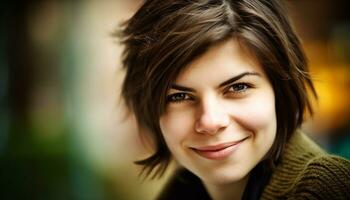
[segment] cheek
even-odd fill
[[[262,128],[268,126],[274,126],[275,124],[276,119],[275,110],[275,105],[273,100],[269,101],[271,100],[263,101],[264,100],[256,102],[253,104],[252,102],[250,109],[248,110],[250,114],[250,116],[253,116],[254,120],[252,120],[252,123],[258,128]]]
[[[276,122],[275,103],[273,95],[261,95],[255,98],[251,98],[239,106],[240,110],[237,112],[240,112],[239,116],[239,120],[247,127],[255,132],[264,131],[275,132],[276,128]]]
[[[160,120],[160,126],[163,136],[166,141],[166,142],[169,147],[175,144],[176,143],[181,143],[181,141],[185,140],[185,138],[189,136],[193,129],[193,121],[191,112],[187,111],[188,112],[184,111],[180,112],[168,112],[161,117]]]

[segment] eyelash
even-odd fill
[[[167,96],[166,101],[169,103],[180,103],[184,101],[190,100],[194,100],[193,99],[188,93],[184,93],[183,92],[179,93],[175,93]],[[181,99],[178,99],[179,98]]]
[[[243,82],[241,83],[235,83],[229,86],[224,90],[224,94],[227,95],[240,95],[246,92],[249,89],[254,87],[252,85],[248,83]],[[182,92],[177,93],[171,94],[166,97],[166,102],[169,103],[181,103],[185,101],[194,100],[194,99],[190,94]],[[241,87],[243,86],[245,88],[237,88],[237,87]],[[235,86],[235,89],[233,89],[234,88]],[[232,88],[233,90],[232,92]]]
[[[239,83],[235,83],[231,85],[225,90],[225,94],[229,93],[230,94],[239,94],[247,92],[248,89],[253,88],[253,86],[251,84],[243,82]],[[235,87],[237,88],[233,89],[235,91],[231,91],[231,90],[234,86]],[[242,86],[245,88],[239,88],[237,87],[242,87]]]

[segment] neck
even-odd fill
[[[233,183],[216,184],[204,182],[204,185],[212,199],[215,200],[227,200],[238,199],[242,199],[245,188],[248,182],[249,176],[248,174],[247,176],[240,180]]]

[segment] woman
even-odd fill
[[[122,94],[128,107],[135,114],[139,127],[149,134],[154,145],[154,154],[136,163],[144,166],[146,176],[161,176],[173,159],[178,165],[178,169],[160,194],[159,199],[302,199],[332,199],[339,198],[350,199],[350,162],[340,157],[328,155],[299,130],[306,111],[312,112],[307,90],[316,98],[316,93],[309,75],[305,56],[298,38],[293,30],[282,6],[278,0],[205,0],[201,1],[177,0],[147,0],[132,18],[126,22],[120,36],[125,47],[123,63],[126,71]]]

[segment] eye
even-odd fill
[[[227,88],[226,93],[231,94],[240,94],[246,92],[247,92],[248,88],[249,89],[253,87],[249,84],[247,83],[235,83],[228,87],[228,90]]]
[[[191,100],[193,99],[189,94],[185,93],[173,93],[175,94],[168,95],[166,99],[168,103],[180,103],[187,100]]]

